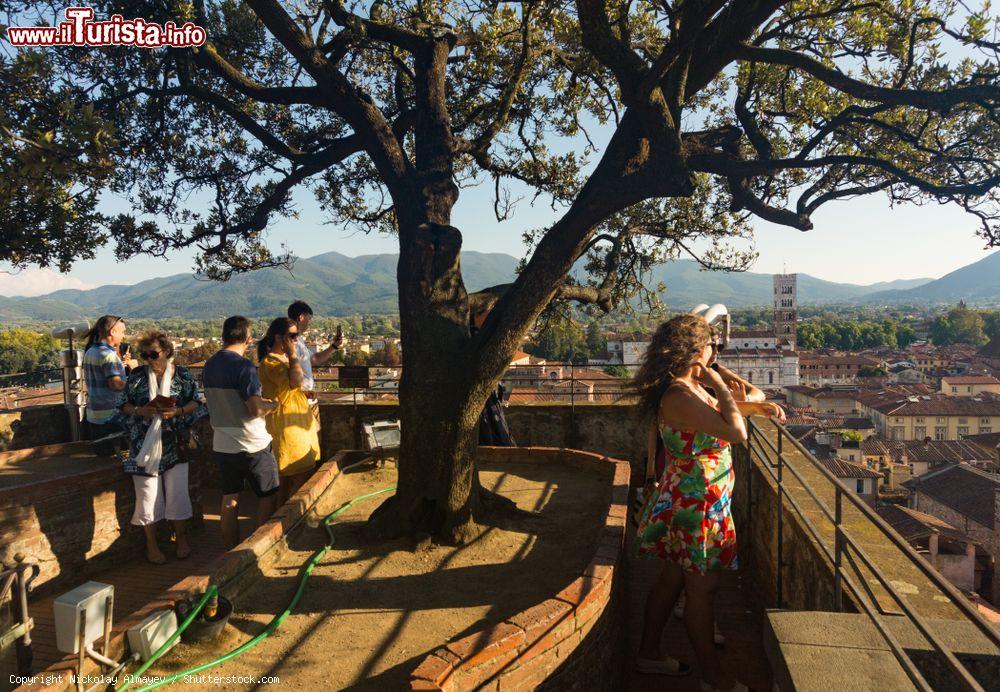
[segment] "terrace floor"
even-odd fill
[[[212,561],[225,552],[221,537],[218,510],[220,499],[217,489],[205,488],[203,492],[204,519],[201,528],[189,528],[188,538],[192,549],[191,557],[181,561],[174,557],[173,546],[160,542],[169,562],[162,565],[153,565],[147,562],[142,551],[136,553],[135,559],[106,570],[82,577],[74,583],[68,583],[57,593],[38,600],[29,600],[29,613],[35,624],[32,634],[33,671],[38,672],[53,666],[65,672],[75,669],[76,656],[63,654],[56,647],[53,604],[58,596],[87,581],[95,581],[113,585],[115,589],[114,620],[121,623],[129,615],[138,611],[186,577],[208,575]],[[245,492],[240,503],[242,536],[248,535],[252,513],[255,509],[255,499],[252,493]]]
[[[723,665],[736,674],[736,678],[753,689],[772,690],[772,674],[763,645],[764,614],[752,590],[752,584],[737,571],[725,574],[716,597],[715,607],[717,623],[727,642],[719,650]],[[698,666],[683,623],[675,617],[670,618],[663,637],[663,650],[692,666],[692,674],[684,677],[671,677],[641,674],[634,670],[634,657],[639,645],[645,601],[649,589],[663,567],[660,561],[629,557],[625,590],[628,600],[628,618],[626,628],[628,635],[628,647],[625,660],[624,689],[630,692],[661,692],[664,688],[681,692],[698,691],[700,678]]]

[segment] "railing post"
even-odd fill
[[[575,366],[571,359],[570,364],[570,376],[571,387],[570,391],[571,405],[571,411],[570,430],[571,434],[570,445],[575,448],[578,443],[578,436],[576,435],[575,418]]]
[[[842,524],[842,492],[839,486],[835,486],[835,514],[834,521],[835,527],[834,566],[835,570],[834,593],[834,604],[836,612],[842,612],[843,608],[842,597],[842,568],[843,538],[841,526]]]
[[[783,485],[783,456],[782,433],[780,429],[776,427],[777,435],[777,549],[776,581],[777,595],[777,607],[782,609],[783,605],[783,495],[784,490]]]
[[[63,386],[64,404],[69,420],[71,441],[79,441],[83,436],[82,431],[85,414],[85,400],[81,385],[83,378],[82,361],[83,353],[76,350],[74,346],[74,329],[70,328],[68,332],[69,347],[60,352]]]

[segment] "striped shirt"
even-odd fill
[[[107,423],[117,412],[118,407],[124,402],[124,391],[112,389],[108,383],[111,378],[118,377],[124,382],[126,375],[125,367],[115,349],[105,342],[97,342],[85,351],[83,362],[84,378],[87,391],[87,402],[86,417],[89,422],[97,424]]]

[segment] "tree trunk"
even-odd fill
[[[406,534],[429,534],[446,543],[466,543],[478,534],[477,520],[482,521],[477,463],[478,421],[485,397],[471,396],[464,377],[459,375],[465,366],[436,350],[417,355],[408,345],[404,350],[404,365],[400,385],[401,444],[396,494],[372,515],[371,526],[376,535],[387,537]],[[412,367],[414,362],[427,362],[437,360],[431,368]]]
[[[369,522],[369,530],[376,537],[392,537],[407,534],[429,534],[444,543],[466,543],[478,533],[477,521],[484,518],[477,469],[478,419],[489,394],[502,376],[504,371],[484,372],[470,338],[468,300],[461,275],[460,260],[461,234],[456,228],[438,223],[411,223],[401,222],[401,252],[397,271],[402,345],[402,370],[399,393],[400,403],[401,443],[396,494],[375,511]]]

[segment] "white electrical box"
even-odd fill
[[[178,624],[175,612],[171,610],[161,610],[151,614],[140,623],[128,630],[128,639],[131,651],[139,653],[143,661],[148,660],[154,652],[158,650],[178,629]],[[170,648],[177,644],[178,638],[173,643]]]
[[[80,619],[82,611],[86,613],[86,628],[84,646],[103,638],[105,621],[106,599],[113,596],[115,588],[111,585],[90,581],[58,597],[54,603],[54,611],[57,649],[65,653],[78,653],[81,645],[79,639]]]

